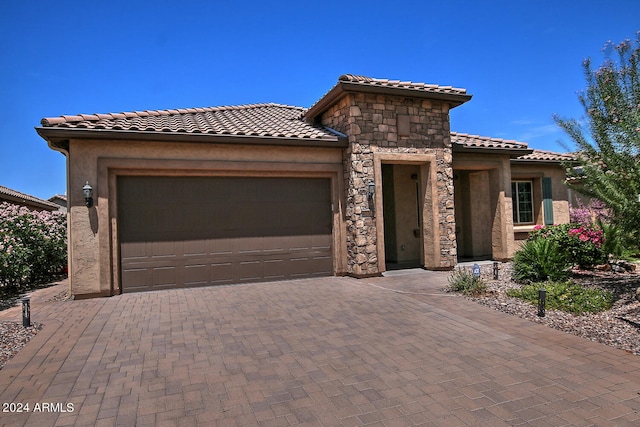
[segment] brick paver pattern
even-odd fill
[[[640,425],[640,357],[501,313],[442,291],[448,274],[425,272],[366,279],[340,277],[138,293],[91,300],[51,302],[33,295],[32,321],[44,324],[43,330],[0,372],[0,403],[72,403],[73,411],[37,412],[0,414],[0,425],[61,426],[213,426],[279,426],[298,425],[321,426],[636,426]],[[0,313],[0,321],[22,319],[17,308]]]

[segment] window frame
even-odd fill
[[[517,179],[511,181],[512,189],[512,213],[514,225],[528,225],[535,224],[535,216],[534,193],[534,180],[530,179]],[[522,213],[520,210],[520,203],[519,196],[520,192],[518,184],[529,184],[529,197],[530,213],[531,221],[521,221]]]

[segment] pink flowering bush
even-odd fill
[[[63,271],[67,264],[66,215],[58,212],[32,211],[26,208],[3,202],[0,206],[0,286],[10,286],[18,288],[28,284],[38,284],[50,279],[54,275]]]
[[[529,235],[529,240],[546,239],[555,242],[558,246],[560,253],[570,265],[577,265],[582,268],[592,268],[593,266],[604,262],[606,258],[603,246],[605,240],[602,228],[594,224],[586,224],[563,224],[543,227],[538,225],[533,232]]]
[[[614,257],[621,258],[626,254],[631,255],[638,253],[638,241],[627,233],[615,222],[611,211],[603,202],[593,199],[586,205],[579,200],[577,206],[570,209],[570,217],[571,223],[580,224],[596,224],[604,233],[602,250],[606,255],[610,255]],[[582,236],[583,240],[587,241],[586,236]]]
[[[608,222],[611,215],[610,209],[608,209],[604,203],[596,199],[592,199],[586,205],[579,199],[576,206],[571,208],[570,211],[570,222],[576,224],[595,224],[601,222]]]

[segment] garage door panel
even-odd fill
[[[121,257],[128,260],[141,259],[145,259],[148,257],[147,242],[133,242],[126,245],[122,245],[121,252]]]
[[[262,252],[262,241],[260,238],[250,237],[242,237],[240,238],[232,239],[233,243],[232,250],[233,253],[242,254],[254,253],[255,254]]]
[[[135,288],[142,287],[146,288],[148,280],[147,281],[148,268],[129,268],[127,269],[123,269],[122,274],[122,279],[123,283],[128,283],[131,288]]]
[[[302,276],[306,274],[309,270],[313,264],[313,258],[309,256],[303,257],[293,257],[291,260],[291,268],[292,276]]]
[[[332,220],[329,179],[161,177],[118,177],[118,218],[123,292],[178,287],[236,283],[332,274]]]
[[[217,263],[211,264],[211,284],[228,284],[233,283],[234,278],[233,271],[233,266],[231,262],[224,263]]]
[[[271,253],[282,252],[285,250],[286,242],[286,238],[282,236],[268,236],[263,238],[263,252],[267,253]]]
[[[229,255],[233,253],[233,244],[232,239],[226,238],[221,238],[219,239],[212,239],[207,241],[208,252],[210,255],[217,256]]]
[[[159,267],[154,267],[152,271],[153,277],[153,286],[173,287],[177,286],[177,282],[176,278],[177,268],[174,266],[163,266]]]
[[[173,242],[166,242],[153,242],[151,245],[151,254],[153,258],[157,258],[176,257],[178,251],[176,246],[181,243]]]
[[[298,236],[295,236],[295,238],[291,238],[289,246],[291,250],[296,252],[307,251],[311,250],[313,245],[313,236],[309,235],[302,235]]]
[[[259,281],[263,276],[263,269],[260,261],[256,260],[241,260],[237,263],[238,269],[238,276],[239,282],[246,282],[250,281],[252,282]]]
[[[311,248],[318,250],[329,250],[332,244],[332,240],[331,236],[321,235],[312,235],[311,238]]]
[[[191,257],[200,256],[198,257],[206,256],[207,252],[207,241],[203,240],[191,240],[183,242],[183,252],[185,257]]]
[[[186,286],[192,286],[205,285],[209,282],[208,271],[207,265],[203,264],[196,264],[194,265],[186,265],[184,272],[184,281]]]
[[[263,267],[263,275],[265,279],[270,280],[284,279],[285,277],[283,271],[286,271],[286,267],[284,265],[285,260],[279,259],[271,259],[265,261]]]

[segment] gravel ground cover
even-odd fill
[[[0,340],[0,369],[16,354],[24,347],[33,336],[35,336],[42,327],[42,324],[32,323],[31,327],[25,328],[18,322],[0,322],[0,336],[2,337]]]
[[[43,324],[33,322],[29,328],[24,328],[21,322],[6,321],[0,323],[0,369],[26,345],[29,341],[34,336],[43,328]],[[65,290],[44,302],[53,301],[59,301],[68,299],[68,291]],[[12,299],[12,304],[2,304],[2,309],[6,309],[18,304],[18,297]]]
[[[519,287],[511,278],[511,263],[501,264],[499,280],[492,280],[492,274],[483,271],[482,275],[488,285],[487,293],[478,297],[464,297],[500,311],[513,315],[597,342],[624,350],[640,356],[640,302],[635,298],[636,290],[640,285],[640,273],[620,273],[593,271],[575,271],[573,277],[574,281],[585,286],[600,288],[612,292],[617,300],[610,310],[593,314],[575,315],[561,311],[547,309],[544,317],[537,316],[537,306],[516,298],[507,296],[507,290]]]

